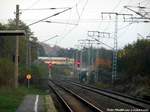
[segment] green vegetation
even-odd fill
[[[122,91],[126,92],[133,95],[137,95],[141,96],[148,95],[150,94],[150,68],[149,70],[150,64],[150,40],[146,40],[142,39],[144,40],[139,40],[136,42],[132,44],[127,45],[124,49],[119,51],[118,56],[118,69],[120,76],[120,80],[115,83],[118,84],[119,83],[124,86],[123,87]]]
[[[39,48],[39,55],[42,53],[43,56],[45,54],[44,50],[41,45],[37,42],[37,38],[33,36],[33,34],[30,29],[26,24],[21,21],[19,21],[19,29],[25,30],[28,36],[29,37],[20,37],[19,40],[19,82],[20,86],[16,89],[15,87],[14,89],[14,71],[15,51],[15,46],[16,38],[14,37],[6,37],[1,36],[0,39],[0,112],[15,112],[18,106],[19,106],[23,99],[25,95],[30,94],[44,94],[46,93],[41,90],[45,90],[44,91],[46,90],[42,88],[43,89],[39,88],[44,86],[41,85],[47,85],[45,80],[41,79],[43,78],[47,78],[48,75],[47,70],[48,72],[47,67],[44,63],[37,61],[37,51]],[[14,30],[16,29],[15,20],[8,20],[8,23],[6,24],[1,24],[0,22],[0,30]],[[31,58],[30,56],[31,63],[31,67],[26,68],[28,67],[26,65],[27,53],[27,48],[29,51],[29,47],[30,45]],[[20,85],[27,85],[27,81],[25,77],[27,74],[31,74],[32,76],[32,80],[31,78],[30,85],[31,85],[29,89],[26,87]],[[30,38],[28,42],[27,39],[27,38]],[[29,45],[28,47],[26,46]]]
[[[97,88],[101,88],[106,89],[111,88],[111,85],[110,84],[106,84],[99,82],[98,82],[94,84]]]
[[[52,70],[52,76],[60,75],[69,76],[71,71],[73,71],[71,67],[69,66],[71,65],[53,65]]]
[[[36,65],[35,66],[35,62],[37,59],[37,51],[39,48],[39,55],[42,53],[43,56],[45,54],[44,50],[41,45],[37,42],[37,38],[35,37],[34,36],[30,29],[26,24],[21,21],[19,21],[19,29],[25,30],[27,34],[27,37],[20,37],[19,40],[19,81],[20,83],[24,83],[25,81],[25,75],[29,73],[34,75],[34,78],[43,75],[42,73],[45,73],[46,69],[43,69],[43,65],[40,64]],[[0,39],[0,87],[3,86],[11,86],[11,88],[14,84],[14,70],[15,52],[15,37],[10,37],[4,36],[6,37],[1,36]],[[0,30],[12,30],[16,29],[16,25],[15,20],[13,20],[9,19],[7,24],[1,24],[0,22]],[[31,64],[31,69],[27,68],[26,65],[27,53],[27,49],[30,50],[27,47],[27,42],[31,49],[31,58],[30,56]],[[27,38],[30,38],[28,42],[27,39]],[[36,70],[36,74],[35,72]]]
[[[45,92],[38,89],[32,86],[29,88],[28,88],[24,86],[20,86],[20,87],[16,89],[3,87],[0,88],[0,112],[15,112],[18,107],[23,100],[24,96],[28,94],[38,94],[43,95],[47,94]]]
[[[4,59],[0,59],[0,68],[2,68],[0,71],[0,85],[3,86],[3,85],[7,86],[12,85],[12,84],[14,77],[12,73],[14,73],[14,65],[10,60],[6,59],[2,58]]]

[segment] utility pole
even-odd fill
[[[29,44],[29,36],[26,30],[26,70],[30,69],[29,68],[29,46],[28,48]]]
[[[16,89],[18,86],[18,65],[19,51],[19,38],[20,37],[16,36],[16,43],[15,56],[15,74],[14,78],[15,82],[15,85],[14,85]],[[19,5],[16,5],[16,30],[20,29],[19,28]]]
[[[96,58],[95,63],[96,61],[96,82],[98,82],[99,78],[99,64],[98,66],[97,62],[99,58],[99,44],[100,46],[99,42],[97,45]],[[101,78],[100,77],[100,79],[101,79]]]
[[[31,63],[32,59],[31,52],[31,43],[29,39],[29,48],[27,49],[29,49],[28,53],[29,57],[29,68],[31,68]]]
[[[110,38],[110,33],[106,32],[92,31],[88,31],[88,36],[92,38],[96,41],[98,42],[102,42],[102,43],[104,42],[100,41],[100,38]],[[97,49],[97,55],[96,57],[98,60],[99,56],[99,49]],[[98,70],[99,72],[98,66],[96,72],[97,70],[97,75],[96,78],[98,82]],[[98,45],[101,43],[97,43]],[[104,45],[106,45],[105,43]],[[107,46],[108,46],[108,45],[107,44]],[[101,74],[100,73],[100,75],[101,75]]]
[[[83,65],[82,67],[83,63],[83,57],[82,59],[83,52],[82,47],[81,45],[80,56],[80,71],[82,71]]]
[[[123,16],[124,19],[126,15],[127,16],[132,16],[132,14],[123,14],[115,12],[103,12],[101,13],[103,18],[103,15],[109,15],[110,19],[111,17],[111,15],[115,15],[115,24],[114,37],[114,41],[113,56],[113,60],[112,75],[112,83],[114,83],[114,82],[117,78],[117,53],[118,41],[117,40],[118,36],[117,38],[118,30],[118,16]]]
[[[91,52],[92,44],[94,44],[95,40],[85,39],[81,40],[77,40],[80,42],[80,45],[85,45],[86,47],[86,44],[88,48],[89,46],[88,51],[88,60],[89,70],[90,72],[90,65],[92,64],[91,59],[92,58],[91,55],[92,57]]]
[[[80,45],[87,46],[88,48],[88,52],[87,50],[88,54],[88,62],[87,60],[88,64],[87,62],[88,75],[87,78],[87,82],[89,82],[89,76],[93,68],[92,69],[93,64],[93,60],[92,51],[93,44],[97,44],[95,42],[97,41],[89,39],[84,39],[82,40],[78,40],[80,43]],[[81,52],[82,52],[82,51],[81,50]]]

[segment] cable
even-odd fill
[[[37,4],[40,0],[37,0],[31,4],[27,9],[31,8],[32,7]]]
[[[128,27],[134,23],[131,23],[127,24],[127,25],[120,28],[117,30],[119,31],[127,27]]]
[[[81,15],[82,16],[85,9],[88,2],[88,0],[86,0],[85,4],[82,9],[80,17],[81,19]],[[79,20],[80,22],[80,19]]]
[[[56,16],[71,9],[73,8],[69,8],[67,9],[62,11],[54,14],[52,15],[39,20],[28,25],[26,26],[30,26],[40,22],[52,17]]]
[[[63,24],[72,25],[77,25],[77,24],[66,22],[53,21],[44,21],[42,22],[53,23]]]
[[[114,49],[114,48],[108,45],[97,39],[93,37],[90,37],[97,41],[106,46],[112,49]]]
[[[76,2],[76,12],[78,16],[78,19],[80,19],[80,15],[78,9],[78,4]]]
[[[126,32],[127,32],[130,27],[128,26],[132,25],[132,23],[127,25],[126,26],[119,29],[120,30],[125,29],[123,28],[127,28],[125,31],[120,34],[119,34],[118,38],[122,37],[122,34],[124,36]]]
[[[52,37],[43,41],[40,41],[43,43],[52,39],[58,37],[58,35],[56,35]]]
[[[44,10],[50,10],[63,9],[67,9],[71,7],[63,7],[55,8],[51,7],[53,8],[41,8],[29,9],[30,8],[26,9],[21,9],[19,10],[26,11],[31,11]]]
[[[117,4],[112,10],[112,13],[117,7],[118,9],[118,7],[120,4],[122,0],[120,0]]]
[[[77,25],[72,28],[65,34],[64,35],[61,39],[60,43],[68,34],[69,34],[78,26],[82,15],[88,2],[88,0],[86,0],[86,1],[82,9],[81,14],[80,16],[78,11],[77,13],[78,13],[78,18]],[[77,2],[75,6],[76,8],[77,6]],[[75,10],[79,11],[77,9]],[[79,3],[80,3],[80,2],[79,1]]]

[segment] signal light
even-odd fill
[[[78,60],[74,63],[76,64],[79,69],[80,66],[80,60]]]

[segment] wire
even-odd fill
[[[76,12],[78,16],[78,19],[80,19],[80,15],[78,9],[78,4],[76,2]]]
[[[130,27],[128,26],[132,25],[132,23],[127,25],[126,26],[119,29],[120,30],[125,29],[123,28],[127,28],[125,31],[120,34],[119,34],[118,38],[123,37]],[[122,35],[123,35],[123,36],[122,37]]]
[[[40,0],[37,0],[31,4],[27,9],[28,9],[36,5]]]
[[[51,10],[62,9],[66,9],[71,7],[65,7],[55,8],[51,7],[53,8],[41,8],[31,9],[27,8],[29,9],[21,9],[19,10],[26,11],[30,11],[33,10],[31,11],[42,10]]]
[[[79,25],[77,24],[67,22],[63,22],[55,21],[44,21],[42,22],[54,23],[62,24],[75,25]]]
[[[58,37],[58,35],[56,35],[52,37],[41,42],[43,43],[52,39]]]
[[[77,6],[78,4],[77,3],[75,4],[76,10],[78,17],[77,25],[72,28],[65,34],[64,35],[61,40],[60,42],[69,34],[76,28],[78,27],[76,26],[78,26],[82,15],[88,2],[88,0],[86,0],[86,1],[82,9],[81,14],[80,16],[79,14],[79,10],[78,12]]]
[[[82,9],[80,17],[81,19],[81,15],[82,16],[85,9],[88,2],[88,0],[86,0],[85,4]],[[80,19],[79,20],[80,22]]]
[[[60,42],[73,31],[77,26],[78,25],[75,26],[68,31],[68,32],[64,34],[64,37],[63,35],[61,39]]]
[[[140,4],[149,0],[143,0],[139,2]]]
[[[90,37],[102,44],[112,49],[114,49],[114,48],[110,46],[105,43],[104,43],[101,41],[93,37]]]
[[[72,8],[68,8],[68,9],[62,11],[54,14],[52,15],[39,20],[28,25],[26,26],[30,26],[40,22],[52,17],[56,16],[71,9]]]
[[[117,4],[112,10],[112,13],[117,7],[118,9],[118,7],[120,4],[122,0],[120,0]]]
[[[118,9],[118,7],[120,4],[122,0],[119,0],[119,1],[116,5],[112,10],[112,13],[117,7]],[[103,28],[104,31],[108,29],[110,25],[110,21],[104,29]],[[101,25],[101,24],[100,23],[100,25]]]
[[[117,30],[119,31],[127,27],[128,27],[134,23],[131,23],[127,24],[127,25],[120,28]]]

